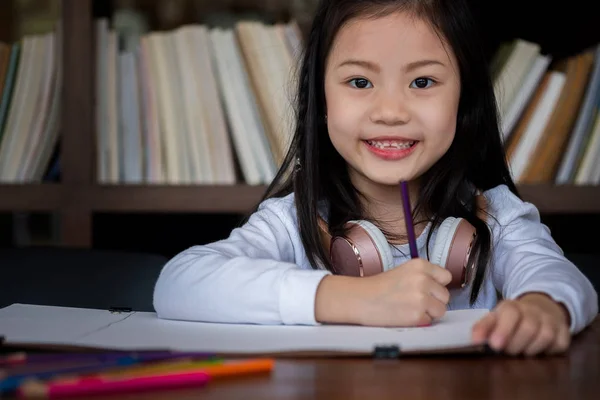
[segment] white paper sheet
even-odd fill
[[[129,314],[112,313],[106,310],[100,310],[19,304],[13,305],[0,309],[0,336],[4,336],[6,342],[13,341],[38,343],[42,342],[50,344],[61,344],[72,343],[94,332],[126,318]]]
[[[62,343],[66,345],[87,346],[98,348],[129,350],[168,349],[172,350],[212,352],[226,354],[333,353],[370,354],[378,346],[398,345],[402,352],[423,352],[466,349],[472,346],[471,327],[488,311],[484,309],[449,311],[444,318],[429,327],[413,328],[381,328],[340,325],[302,326],[271,326],[222,324],[161,320],[153,313],[112,314],[108,311],[36,306],[14,305],[0,311],[0,335],[5,335],[7,343]]]

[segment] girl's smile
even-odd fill
[[[370,140],[364,140],[363,142],[369,150],[376,156],[384,160],[395,161],[409,156],[419,143],[418,141],[399,137],[377,137]]]

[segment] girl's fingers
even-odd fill
[[[472,340],[476,343],[481,343],[487,340],[494,327],[496,323],[496,315],[494,312],[490,312],[483,317],[473,326],[472,333]]]
[[[513,302],[506,301],[498,305],[495,310],[487,314],[474,325],[472,331],[472,338],[475,343],[487,342],[492,349],[505,352],[512,355],[523,354],[530,356],[542,353],[554,354],[566,352],[570,344],[571,336],[568,326],[557,323],[548,315],[523,308]]]
[[[444,316],[447,310],[446,304],[442,302],[435,297],[431,296],[428,300],[427,305],[427,313],[432,319],[436,319],[440,318]]]
[[[431,281],[431,283],[429,287],[429,293],[445,305],[447,305],[450,299],[450,295],[449,290],[445,287],[434,281]]]
[[[491,334],[489,342],[490,346],[497,351],[505,349],[506,345],[510,342],[515,331],[521,320],[521,312],[517,306],[508,302],[499,305],[496,311],[497,315],[497,321]]]
[[[537,355],[550,349],[558,336],[558,327],[550,321],[542,321],[539,325],[536,336],[529,343],[524,350],[525,355],[532,356]]]
[[[530,314],[526,314],[520,321],[519,325],[516,330],[510,341],[506,347],[506,351],[508,354],[515,355],[523,353],[527,351],[529,355],[531,351],[538,352],[540,348],[545,348],[551,344],[554,338],[554,335],[551,328],[546,323],[542,324],[538,316]]]
[[[569,326],[565,325],[561,325],[556,336],[554,341],[551,347],[545,351],[549,354],[559,354],[563,353],[568,350],[571,340],[571,334],[569,328]]]

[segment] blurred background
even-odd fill
[[[225,238],[255,206],[275,172],[293,128],[293,99],[295,92],[295,70],[317,0],[0,0],[0,248],[55,247],[147,252],[169,257],[189,246]],[[597,71],[600,36],[597,17],[583,0],[550,4],[543,1],[470,1],[481,28],[487,57],[494,76],[509,154],[523,198],[536,204],[558,243],[569,253],[600,254],[596,226],[600,224],[600,122]]]

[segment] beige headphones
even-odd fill
[[[371,276],[394,268],[393,259],[389,244],[384,235],[374,224],[365,220],[355,220],[345,223],[346,235],[332,237],[324,220],[320,218],[318,220],[321,242],[331,262],[336,274],[360,277]],[[476,238],[476,230],[468,221],[462,218],[448,217],[440,225],[432,251],[430,262],[445,268],[451,272],[452,278],[448,288],[461,288],[470,284],[476,272],[476,262],[469,263],[472,246]],[[484,221],[485,198],[481,195],[477,195],[476,200],[479,209],[478,214]]]

